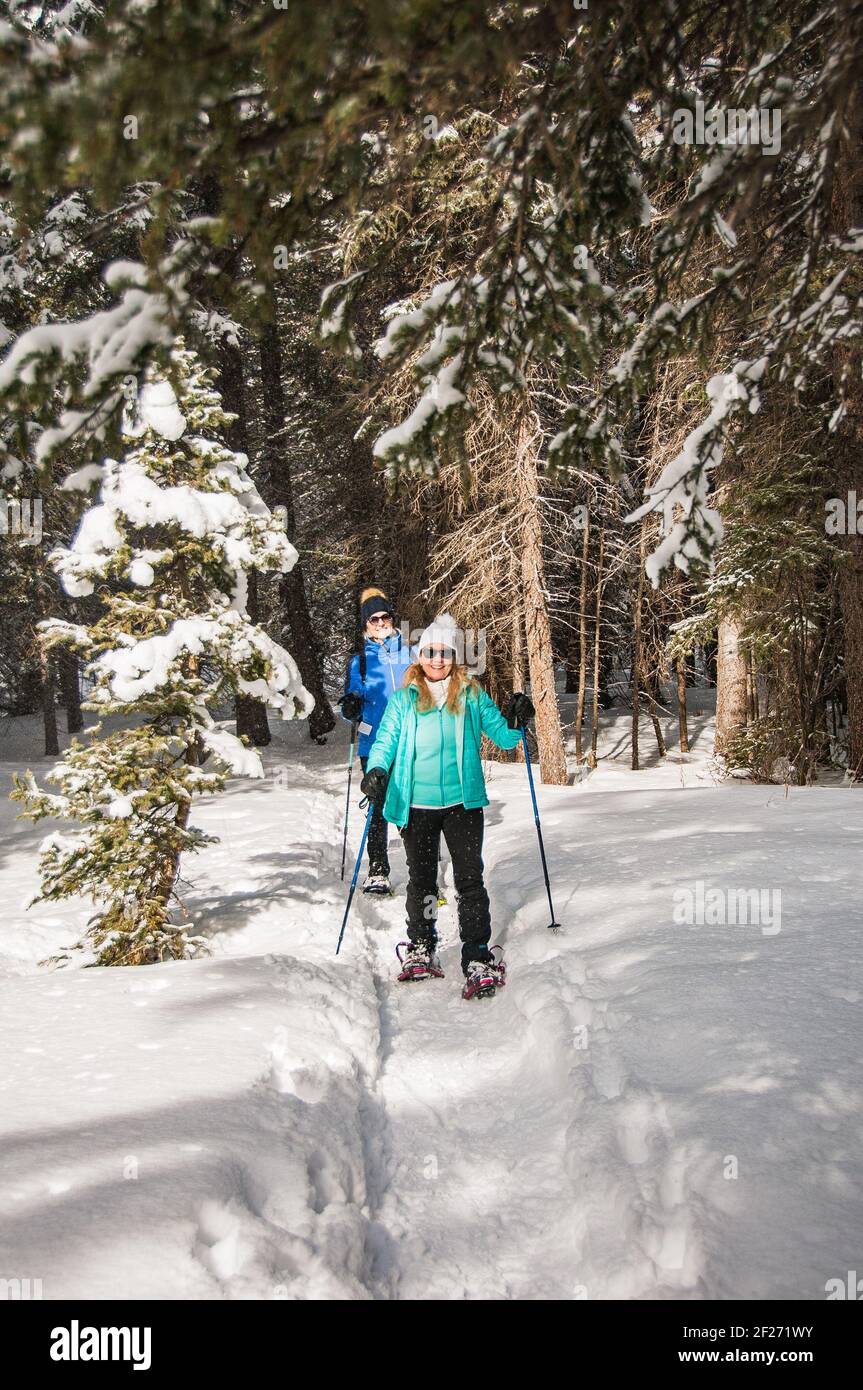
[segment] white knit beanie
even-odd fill
[[[447,647],[452,649],[457,660],[461,649],[461,630],[450,613],[444,612],[437,615],[432,622],[423,632],[417,644],[416,649],[418,653],[428,647],[434,646]]]

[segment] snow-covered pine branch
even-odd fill
[[[102,964],[140,963],[196,951],[203,943],[189,940],[170,912],[180,856],[207,843],[207,837],[187,824],[193,795],[221,790],[229,774],[262,777],[261,758],[218,720],[219,709],[239,694],[261,699],[287,719],[307,716],[315,704],[290,654],[248,618],[245,601],[248,570],[289,572],[298,555],[246,472],[247,459],[213,438],[234,418],[224,412],[210,373],[180,341],[171,352],[172,383],[149,372],[137,400],[130,402],[123,423],[128,452],[66,480],[72,488],[99,480],[99,494],[84,513],[71,546],[54,550],[51,559],[67,594],[81,596],[99,593],[103,609],[93,626],[54,620],[41,624],[46,646],[68,645],[86,657],[91,691],[86,707],[121,718],[125,726],[100,738],[98,724],[85,745],[74,742],[49,777],[60,793],[41,793],[32,778],[17,781],[15,794],[34,819],[55,815],[84,827],[73,839],[50,837],[42,856],[42,899],[88,892],[102,905],[82,944]]]
[[[162,262],[159,289],[151,289],[146,267],[136,262],[116,261],[103,272],[104,283],[119,297],[116,305],[77,322],[40,324],[18,335],[0,365],[0,404],[9,411],[36,413],[55,389],[68,403],[57,424],[44,429],[34,451],[38,463],[45,462],[72,439],[98,442],[115,421],[127,393],[129,378],[141,373],[157,347],[167,351],[174,341],[176,326],[189,301],[185,285],[199,251],[192,241],[179,242]],[[75,391],[73,367],[81,371],[81,386]]]

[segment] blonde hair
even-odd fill
[[[450,681],[447,695],[446,706],[450,713],[455,714],[463,704],[469,692],[478,688],[476,680],[469,672],[466,666],[453,662],[450,674]],[[428,687],[427,679],[419,661],[415,661],[406,671],[403,684],[406,688],[412,684],[416,685],[418,692],[417,708],[421,712],[426,712],[434,707],[435,703]]]

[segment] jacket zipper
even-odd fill
[[[390,658],[389,650],[385,641],[383,644],[375,644],[381,646],[381,659],[389,669],[392,692],[395,693],[396,689],[393,672],[393,664]],[[363,691],[365,691],[365,682],[363,682]],[[373,639],[365,639],[370,642]]]
[[[440,773],[441,787],[443,784],[443,746],[441,741],[440,760]],[[410,813],[409,809],[411,800],[413,793],[413,779],[411,781],[408,797],[408,818]],[[460,768],[459,772],[462,789],[462,794],[464,798],[464,783],[462,770]],[[399,827],[400,830],[405,828],[408,823],[408,819],[405,819],[404,823]],[[411,774],[413,772],[415,757],[411,759]],[[443,706],[439,712],[442,718],[442,712]],[[463,718],[467,718],[466,711]],[[414,712],[414,720],[416,716]]]
[[[440,770],[439,777],[441,792],[441,802],[443,805],[443,798],[445,794],[444,779],[444,769],[443,746],[444,739],[443,722],[443,706],[439,710],[439,726],[440,748]]]

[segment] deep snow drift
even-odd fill
[[[715,785],[708,763],[710,718],[696,719],[696,753],[631,774],[623,711],[605,715],[601,767],[577,786],[537,789],[561,935],[551,933],[524,767],[488,764],[485,858],[496,932],[506,949],[510,983],[493,1001],[462,1002],[452,884],[440,914],[445,980],[398,986],[393,947],[403,935],[404,852],[391,830],[394,900],[356,899],[340,957],[333,955],[347,886],[339,878],[347,741],[342,727],[325,749],[311,746],[304,726],[278,726],[263,782],[234,781],[224,797],[197,805],[193,819],[222,840],[184,865],[185,904],[213,945],[211,959],[136,969],[46,970],[36,964],[86,921],[87,904],[23,905],[36,886],[35,847],[52,826],[14,821],[16,806],[2,800],[0,1039],[3,1048],[0,1279],[41,1279],[43,1297],[521,1299],[685,1298],[825,1298],[825,1283],[861,1266],[861,939],[859,789]],[[15,768],[46,769],[35,723],[19,720],[0,731],[3,793]],[[732,890],[746,890],[758,922],[728,922]],[[360,843],[357,766],[350,843]]]

